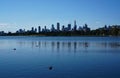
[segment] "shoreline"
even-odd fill
[[[83,35],[79,36],[80,35],[70,36],[57,36],[49,35],[51,36],[43,35],[2,35],[4,36],[0,36],[1,37],[13,37],[11,36],[18,37],[23,37],[21,36],[26,37],[120,37],[120,36],[110,36],[112,35],[108,36],[96,36],[92,35],[92,36]]]

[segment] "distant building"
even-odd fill
[[[68,27],[66,27],[65,26],[64,31],[69,31]]]
[[[41,27],[39,25],[38,27],[38,33],[42,32],[41,31]]]
[[[65,30],[65,26],[63,24],[62,29],[63,32]]]
[[[32,33],[34,33],[34,27],[32,27],[31,30]]]
[[[18,29],[20,30],[16,31],[16,33],[25,33],[25,29]]]
[[[48,27],[44,26],[44,32],[47,32],[47,28]]]
[[[37,29],[36,27],[34,33],[37,33]]]
[[[48,30],[46,26],[44,26],[44,29],[43,27],[42,32],[46,32],[44,33],[49,32],[50,32],[49,28]]]
[[[108,30],[108,28],[106,24],[104,27],[104,30]]]
[[[42,32],[45,32],[45,30],[46,29],[42,28]]]
[[[76,31],[77,29],[76,19],[74,22],[74,26],[73,30]]]
[[[60,23],[58,21],[57,26],[57,31],[60,31]]]
[[[83,31],[85,32],[89,32],[90,31],[90,27],[89,29],[87,24],[86,23],[83,27]]]
[[[55,32],[55,28],[53,24],[52,23],[51,31],[54,32]]]
[[[4,31],[0,31],[0,35],[4,35],[6,33]]]
[[[78,31],[82,31],[84,29],[80,26],[79,25]]]
[[[68,24],[68,31],[71,31],[71,24]]]

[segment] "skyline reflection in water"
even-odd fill
[[[69,42],[71,41],[20,41],[16,43],[20,46],[25,46],[29,45],[29,47],[34,48],[44,49],[48,49],[52,51],[57,51],[57,52],[61,51],[72,52],[84,52],[90,50],[96,51],[97,49],[98,52],[104,50],[109,51],[109,52],[113,50],[120,50],[120,43],[118,42],[87,42],[73,41]]]

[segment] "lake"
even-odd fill
[[[0,78],[120,78],[120,37],[36,37],[32,37],[16,36],[17,37],[10,36],[6,37],[1,35],[0,40]],[[52,67],[52,69],[49,68]]]

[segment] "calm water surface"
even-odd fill
[[[0,37],[0,78],[120,78],[120,37]],[[51,65],[53,68],[52,70],[48,70]],[[16,48],[16,50],[12,49]]]

